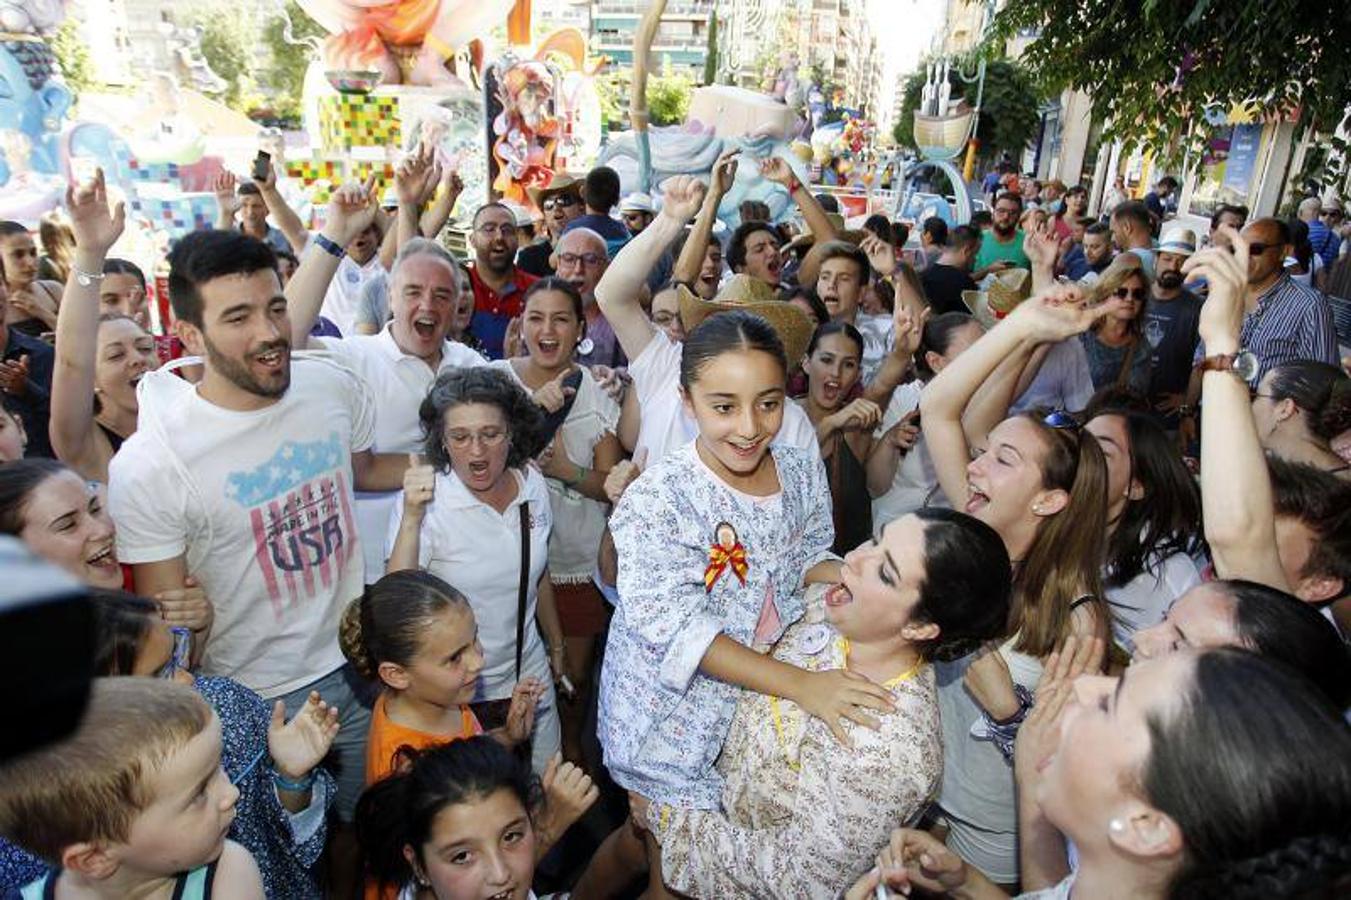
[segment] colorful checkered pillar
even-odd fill
[[[401,139],[399,97],[376,94],[361,95],[327,94],[319,97],[319,114],[321,151],[325,156],[344,153],[355,147],[398,147]]]

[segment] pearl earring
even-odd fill
[[[1126,824],[1120,819],[1115,819],[1110,820],[1108,827],[1111,834],[1119,836],[1124,834],[1126,830]]]

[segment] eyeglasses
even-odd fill
[[[573,266],[583,263],[588,267],[596,266],[606,259],[606,255],[590,252],[585,254],[565,253],[558,254],[558,260],[560,264],[564,264],[569,266]]]
[[[1129,297],[1134,300],[1143,301],[1147,298],[1147,291],[1143,288],[1132,288],[1120,287],[1115,292],[1115,297],[1123,299]]]
[[[513,223],[505,223],[501,224],[491,223],[485,223],[475,228],[476,233],[490,239],[499,235],[503,237],[514,236],[517,234],[517,226]]]
[[[543,211],[548,212],[557,209],[569,207],[579,202],[577,197],[566,195],[561,196],[549,197],[542,201],[541,206]]]
[[[1340,219],[1345,215],[1342,212],[1334,210],[1323,210],[1320,215],[1325,218]]]
[[[171,679],[177,671],[187,669],[191,646],[191,631],[185,627],[177,626],[170,629],[173,637],[173,650],[169,661],[156,672],[156,677],[163,679]]]
[[[1055,409],[1046,414],[1042,420],[1045,425],[1055,429],[1072,431],[1077,433],[1083,426],[1076,417],[1063,409]]]
[[[1275,401],[1281,399],[1277,395],[1261,393],[1256,387],[1250,387],[1250,397],[1253,401],[1258,398],[1269,399]]]
[[[486,429],[476,433],[464,431],[451,431],[446,434],[446,445],[455,450],[464,450],[469,448],[472,444],[477,443],[487,449],[497,448],[509,437],[507,430],[497,429]]]

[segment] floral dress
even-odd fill
[[[884,685],[893,693],[896,711],[878,716],[882,727],[876,731],[844,721],[854,748],[840,746],[825,723],[810,717],[789,701],[743,690],[717,770],[724,776],[723,811],[649,808],[650,827],[662,846],[663,879],[672,889],[691,896],[727,898],[780,898],[837,897],[871,867],[893,828],[915,823],[940,787],[943,760],[942,736],[933,668],[923,661]],[[773,652],[778,660],[813,671],[845,668],[849,644],[825,619],[823,606],[815,601],[804,620],[789,628]]]
[[[740,689],[698,673],[701,660],[718,633],[749,647],[766,650],[805,611],[803,580],[810,567],[829,559],[833,535],[830,499],[824,468],[818,457],[793,448],[771,447],[782,491],[770,497],[751,497],[729,487],[699,459],[693,442],[665,457],[630,486],[609,522],[619,558],[618,603],[609,634],[600,681],[598,734],[611,777],[621,786],[661,804],[717,809],[721,801],[722,779],[713,766],[730,727]],[[724,546],[730,559],[715,575],[709,565]]]

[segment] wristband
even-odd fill
[[[311,790],[316,779],[315,771],[313,769],[299,781],[293,781],[284,777],[273,768],[273,783],[280,790],[297,793],[303,793]]]
[[[322,233],[319,233],[314,236],[315,244],[331,255],[339,259],[343,258],[345,252],[342,247]]]
[[[788,189],[790,196],[803,187],[802,182],[794,175],[793,175],[788,185]]]

